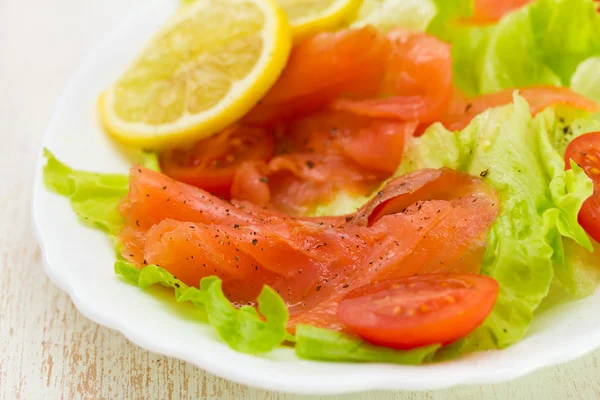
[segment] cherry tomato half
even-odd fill
[[[338,308],[337,316],[352,332],[372,343],[398,349],[409,349],[436,343],[447,344],[467,335],[480,325],[489,314],[494,306],[499,290],[497,282],[491,278],[483,276],[466,274],[430,274],[410,276],[362,286],[348,293],[342,300]]]
[[[227,129],[216,135],[196,143],[192,148],[185,150],[170,150],[160,155],[160,163],[163,173],[172,178],[201,188],[220,196],[229,197],[232,183],[237,169],[246,161],[267,161],[273,156],[274,148],[274,140],[271,134],[265,130],[237,125]]]
[[[595,132],[582,135],[573,140],[568,146],[565,153],[565,166],[567,170],[571,168],[570,161],[571,159],[582,168],[586,173],[594,182],[594,194],[584,202],[578,216],[579,222],[586,231],[595,241],[600,242],[600,132]]]

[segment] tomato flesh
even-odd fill
[[[495,303],[499,289],[497,282],[489,277],[465,274],[430,274],[419,275],[384,281],[360,287],[348,293],[340,302],[337,313],[338,318],[354,333],[374,344],[400,349],[409,349],[437,343],[444,345],[462,338],[478,327],[490,313]]]
[[[592,196],[585,201],[579,213],[578,219],[580,224],[595,241],[600,242],[600,132],[595,132],[582,135],[573,140],[568,146],[565,153],[565,165],[566,169],[571,169],[570,160],[572,160],[583,169],[594,183],[594,192]]]
[[[183,150],[179,149],[169,150],[160,154],[160,164],[163,173],[172,178],[201,188],[217,195],[229,198],[231,186],[236,172],[240,165],[247,161],[268,160],[273,156],[274,148],[274,141],[272,135],[263,129],[245,127],[237,124],[216,135],[196,143],[192,148]]]

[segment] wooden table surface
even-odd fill
[[[82,59],[104,35],[145,0],[0,0],[0,172],[0,309],[0,399],[106,399],[129,398],[134,399],[203,398],[286,399],[299,397],[253,389],[212,376],[189,364],[150,353],[128,342],[122,335],[91,322],[79,314],[68,297],[50,282],[43,273],[40,255],[31,230],[30,203],[33,167],[40,140],[61,90]],[[433,392],[375,392],[335,397],[341,399],[600,399],[600,351],[575,362],[543,370],[511,383],[486,386],[473,386]]]

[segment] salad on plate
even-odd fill
[[[82,223],[104,231],[116,250],[115,273],[141,289],[157,284],[171,288],[177,302],[189,302],[205,311],[206,320],[229,346],[243,353],[262,354],[281,346],[292,346],[299,357],[318,360],[417,364],[452,359],[471,352],[505,348],[523,339],[540,306],[587,297],[595,290],[600,274],[600,33],[600,4],[591,0],[190,0],[156,33],[126,71],[98,97],[98,119],[116,143],[137,152],[128,175],[74,170],[45,150],[44,180],[48,189],[66,197]]]

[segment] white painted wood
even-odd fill
[[[43,274],[38,250],[30,228],[31,179],[39,142],[62,88],[84,55],[119,21],[145,0],[0,0],[0,346],[0,399],[114,399],[123,398],[138,399],[197,398],[292,399],[300,397],[255,390],[214,377],[188,364],[150,353],[131,344],[121,335],[92,323],[79,314],[68,297],[52,284]],[[511,383],[460,388],[445,391],[414,393],[405,392],[367,393],[333,398],[382,400],[403,399],[600,399],[600,351],[575,362],[545,370]]]

